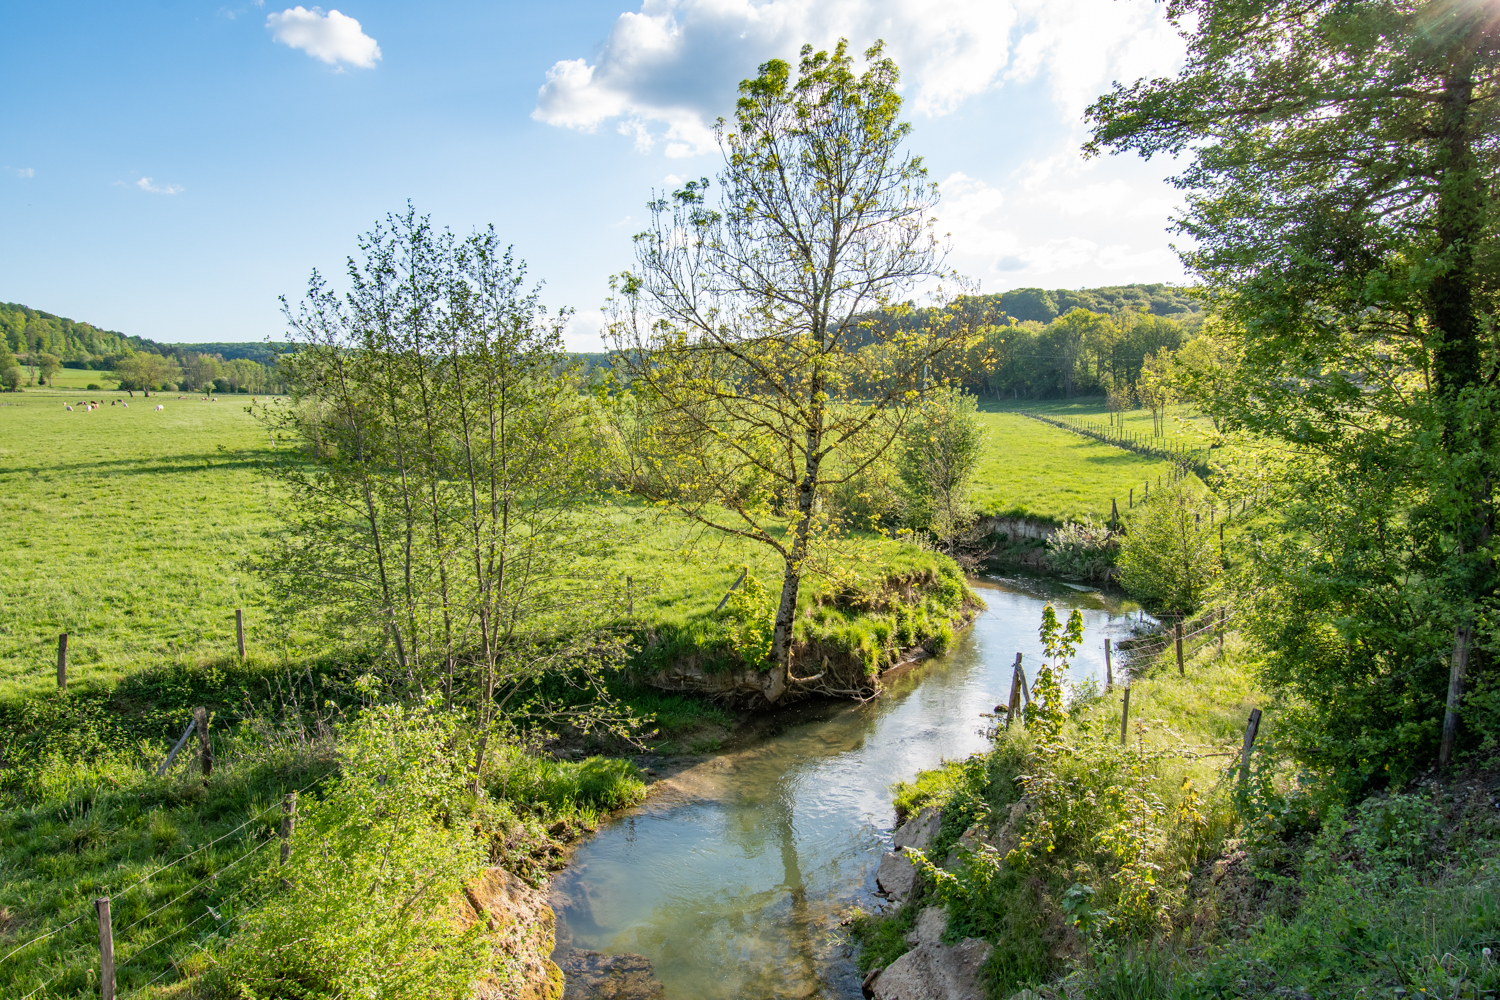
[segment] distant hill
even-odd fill
[[[97,327],[89,323],[59,316],[15,303],[0,303],[0,333],[4,346],[14,354],[50,353],[58,357],[69,367],[84,367],[95,362],[102,363],[115,358],[129,350],[154,353],[181,358],[188,353],[216,355],[227,361],[246,359],[265,365],[286,349],[286,345],[261,342],[220,342],[185,344],[168,344]]]
[[[38,310],[14,303],[0,303],[0,334],[6,348],[15,354],[50,353],[65,361],[88,361],[122,353],[127,349],[156,351],[158,346],[152,342]]]
[[[278,355],[288,350],[288,345],[283,343],[253,342],[214,342],[210,343],[176,344],[157,344],[160,353],[171,353],[192,352],[209,355],[217,355],[226,361],[246,359],[262,364],[269,364]]]
[[[1057,289],[1025,288],[984,296],[986,301],[996,304],[1008,315],[1021,322],[1032,321],[1046,323],[1071,309],[1081,307],[1094,312],[1110,314],[1126,311],[1142,312],[1184,321],[1202,312],[1202,301],[1191,296],[1189,290],[1159,283],[1076,289]]]

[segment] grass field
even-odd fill
[[[1162,425],[1163,434],[1152,441],[1169,449],[1185,448],[1202,449],[1213,435],[1212,423],[1194,407],[1184,404],[1174,404],[1167,409]],[[1081,399],[1037,401],[998,404],[998,409],[1013,412],[1032,412],[1056,418],[1070,418],[1107,423],[1109,415],[1105,400],[1101,397],[1086,397]],[[1117,414],[1116,419],[1122,421],[1126,431],[1142,438],[1152,438],[1152,419],[1149,409],[1140,408]]]
[[[1120,509],[1126,510],[1128,490],[1149,480],[1154,482],[1171,468],[1170,462],[1141,456],[1020,415],[1014,408],[982,403],[979,418],[984,430],[984,442],[973,495],[981,513],[1026,517],[1054,524],[1091,516],[1097,521],[1106,521],[1110,515],[1112,498],[1118,498]]]
[[[242,565],[270,523],[267,488],[255,468],[270,455],[269,440],[238,402],[201,403],[171,394],[129,400],[123,392],[92,393],[105,404],[92,411],[64,407],[79,400],[75,391],[33,389],[0,397],[0,509],[10,542],[0,550],[0,694],[43,685],[53,677],[57,633],[70,632],[71,684],[109,683],[126,672],[172,660],[191,660],[232,650],[234,608],[245,608],[253,630],[263,591]]]
[[[266,625],[265,589],[249,567],[274,522],[272,485],[257,470],[274,455],[269,437],[246,411],[247,398],[223,397],[215,404],[171,393],[127,399],[123,393],[91,393],[105,404],[94,410],[64,408],[80,396],[69,389],[33,389],[0,397],[0,511],[9,529],[10,544],[0,549],[0,698],[54,688],[57,634],[70,633],[70,688],[87,690],[138,672],[215,660],[234,652],[234,609],[245,609],[248,647],[268,660],[284,653]],[[635,579],[637,615],[648,622],[676,625],[715,606],[745,563],[771,586],[781,570],[772,551],[749,542],[694,530],[680,520],[639,507],[617,506],[606,511],[623,529],[616,570]],[[932,558],[909,545],[865,537],[843,546],[840,562],[863,578],[905,569]],[[291,652],[294,658],[327,654],[315,638]]]

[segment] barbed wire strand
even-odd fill
[[[118,898],[150,879],[201,852],[238,832],[263,817],[281,808],[281,803],[275,803],[264,810],[252,816],[235,828],[173,861],[154,870],[123,889],[111,894],[111,898]],[[297,791],[299,795],[312,787],[338,769],[336,765]]]
[[[164,935],[143,948],[136,950],[129,959],[116,964],[117,971],[125,967],[149,950],[166,941],[181,934],[200,921],[211,914],[211,910],[206,908],[204,913],[176,930]]]
[[[85,912],[76,917],[65,924],[50,931],[44,933],[20,945],[0,959],[1,963],[23,950],[64,930],[86,917],[89,913]]]
[[[267,839],[249,850],[222,868],[206,877],[168,902],[162,904],[120,931],[121,935],[127,933],[143,922],[189,895],[209,882],[216,879],[242,861],[261,850],[275,840]]]

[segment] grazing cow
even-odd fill
[[[157,404],[154,409],[157,411],[161,411],[164,410],[164,406],[160,404]]]
[[[68,412],[72,412],[74,408],[70,405],[66,405],[65,403],[65,407]]]

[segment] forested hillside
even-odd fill
[[[138,337],[130,337],[120,332],[101,329],[90,324],[62,317],[14,303],[0,303],[0,331],[4,334],[5,347],[14,354],[23,355],[47,353],[66,361],[83,361],[123,353],[128,349],[152,351],[157,345]]]

